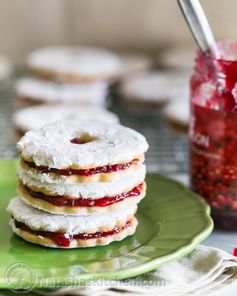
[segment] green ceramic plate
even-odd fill
[[[8,224],[9,217],[5,209],[11,197],[15,196],[16,179],[15,174],[17,162],[13,160],[0,160],[0,198],[1,202],[0,213],[0,288],[29,287],[34,281],[35,287],[54,287],[82,283],[88,280],[99,279],[123,279],[145,273],[171,261],[176,260],[193,250],[195,246],[207,237],[212,230],[213,224],[209,214],[209,208],[203,200],[175,181],[153,174],[148,174],[146,179],[148,187],[147,196],[140,205],[137,217],[139,221],[139,225],[135,235],[120,242],[116,242],[104,247],[68,250],[50,249],[28,243],[13,234]]]

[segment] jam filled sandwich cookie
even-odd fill
[[[126,237],[134,234],[137,225],[137,221],[134,215],[136,211],[136,207],[131,207],[118,211],[101,215],[94,214],[93,216],[77,216],[51,215],[36,209],[24,203],[19,197],[15,197],[9,203],[8,210],[12,217],[10,223],[14,232],[25,240],[30,242],[48,247],[57,248],[67,248],[90,247],[104,245],[106,245],[114,241],[120,241]]]
[[[101,80],[112,81],[118,77],[120,70],[120,60],[116,55],[104,49],[79,46],[54,46],[40,49],[30,54],[28,58],[27,63],[32,72],[43,78],[55,80],[66,81],[89,82],[97,80]]]
[[[146,185],[144,181],[145,175],[144,154],[148,148],[148,144],[142,135],[131,129],[115,124],[109,124],[99,121],[80,121],[76,119],[70,119],[45,126],[38,130],[29,132],[18,142],[17,147],[20,153],[21,163],[21,168],[19,172],[19,191],[22,199],[31,206],[55,214],[84,215],[90,215],[96,213],[105,213],[120,209],[136,206],[145,195]]]
[[[111,112],[110,112],[103,108],[97,107],[91,107],[70,105],[43,105],[30,107],[21,109],[16,112],[13,117],[13,122],[16,132],[17,138],[21,138],[27,131],[39,129],[45,125],[58,121],[68,119],[77,118],[81,120],[90,120],[90,119],[103,121],[110,124],[119,122],[118,116]]]
[[[180,88],[187,81],[182,77],[168,73],[156,72],[150,72],[148,73],[131,78],[122,83],[120,93],[124,101],[135,107],[135,106],[146,107],[151,107],[162,106],[167,103],[169,99],[177,93],[178,93]]]
[[[121,67],[120,80],[123,80],[146,72],[150,70],[153,64],[152,59],[148,56],[144,54],[138,53],[124,53],[119,55],[121,62]]]
[[[188,90],[186,91],[181,93],[173,98],[164,109],[164,114],[167,120],[171,125],[171,126],[180,131],[182,131],[187,132],[189,123],[190,113],[189,98],[189,94]]]
[[[190,71],[190,75],[191,77],[191,72],[194,66],[195,56],[196,49],[194,45],[190,44],[186,44],[185,46],[177,46],[165,49],[164,53],[159,53],[157,59],[159,64],[163,67],[168,68],[171,70],[181,70]]]
[[[107,98],[108,92],[108,85],[106,82],[98,81],[87,83],[58,82],[46,80],[37,79],[33,78],[25,78],[18,80],[16,86],[16,94],[19,101],[25,105],[45,104],[70,103],[82,105],[94,105],[105,106]]]

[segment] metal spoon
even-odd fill
[[[205,14],[200,4],[199,0],[177,0],[183,14],[189,27],[194,38],[196,42],[199,47],[204,53],[211,52],[215,59],[220,59],[220,54],[213,34]]]

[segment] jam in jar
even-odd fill
[[[217,60],[210,54],[197,53],[194,72],[190,82],[191,114],[191,119],[189,132],[190,148],[190,176],[191,186],[193,190],[205,198],[212,208],[212,213],[216,226],[231,230],[237,230],[237,43],[233,42],[223,42],[218,45],[221,54],[221,58]]]

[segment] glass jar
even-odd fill
[[[190,176],[191,186],[193,190],[205,198],[212,208],[212,215],[217,226],[231,230],[237,230],[237,43],[231,42],[224,42],[219,45],[223,59],[216,60],[209,54],[203,54],[199,51],[197,54],[194,72],[190,82],[191,118],[189,133],[190,151]]]

